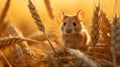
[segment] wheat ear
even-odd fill
[[[26,38],[22,38],[15,36],[13,37],[8,37],[0,38],[0,49],[10,45],[13,44],[17,43],[21,43],[23,41],[30,41],[37,42],[31,39]]]
[[[111,33],[111,52],[113,60],[113,67],[117,67],[116,64],[117,66],[116,61],[116,55],[115,52],[116,54],[115,50],[115,46],[118,44],[120,44],[119,32],[118,34],[119,30],[119,25],[120,23],[118,23],[118,18],[116,14],[113,20],[113,23]]]
[[[110,21],[106,15],[105,11],[104,13],[103,10],[101,10],[100,13],[100,21],[99,19],[100,23],[100,28],[101,34],[104,39],[105,44],[108,45],[110,44],[111,34],[111,26]]]
[[[33,58],[34,55],[27,42],[24,41],[24,42],[19,43],[22,45],[20,45],[24,52],[29,55]],[[20,31],[18,31],[18,29],[14,26],[11,25],[10,28],[13,34],[20,37],[24,37]]]
[[[96,45],[99,38],[99,20],[98,22],[99,18],[99,16],[100,4],[99,6],[95,8],[93,15],[92,21],[92,25],[91,38],[92,44],[94,47],[95,49],[95,45]]]
[[[43,25],[39,15],[34,5],[31,0],[27,0],[29,1],[29,5],[28,5],[30,12],[32,16],[35,21],[36,25],[37,25],[39,30],[43,32],[47,39],[51,47],[55,53],[56,53],[56,52],[54,48],[47,35],[46,34],[44,25]]]
[[[20,45],[19,47],[16,43],[14,46],[14,50],[16,55],[25,67],[27,67],[27,64],[25,62],[25,57],[22,50],[21,51]]]
[[[95,62],[86,55],[78,50],[71,49],[67,49],[68,54],[69,53],[74,57],[80,60],[81,60],[87,64],[91,67],[97,67],[99,66],[95,63],[97,62]]]

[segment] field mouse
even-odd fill
[[[62,41],[64,46],[69,48],[78,49],[82,46],[87,44],[89,40],[89,37],[87,32],[84,27],[82,20],[84,15],[84,12],[81,10],[80,10],[74,15],[69,15],[67,14],[63,11],[61,11],[60,16],[60,21],[62,22],[61,29],[62,37]]]

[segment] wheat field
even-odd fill
[[[0,55],[0,67],[120,67],[120,16],[120,1],[118,0],[88,0],[84,1],[80,0],[55,0],[10,0],[1,0],[0,3]],[[84,24],[89,34],[90,40],[89,44],[84,46],[79,49],[75,49],[64,47],[62,43],[61,33],[60,26],[61,28],[61,23],[58,18],[59,18],[59,12],[62,10],[66,11],[67,13],[74,14],[76,10],[77,12],[80,8],[81,9],[85,12]]]

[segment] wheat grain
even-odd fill
[[[30,48],[27,42],[23,41],[25,42],[21,42],[20,45],[20,46],[25,53],[26,54],[30,55],[33,59],[34,57],[33,58],[34,54],[34,53]],[[14,35],[18,36],[23,38],[24,37],[20,31],[18,31],[18,29],[14,26],[11,25],[10,28]]]
[[[101,10],[100,13],[100,21],[99,19],[100,23],[100,28],[101,34],[104,39],[105,44],[108,45],[110,44],[111,34],[111,26],[110,21],[107,17],[105,13]]]
[[[35,21],[36,25],[37,25],[39,30],[41,31],[45,31],[44,25],[43,25],[39,15],[36,9],[31,0],[27,0],[29,1],[29,5],[28,5],[30,12],[32,16]]]
[[[47,58],[48,63],[48,67],[59,67],[58,62],[55,58],[53,54],[48,54],[48,60]]]
[[[23,41],[30,41],[37,42],[31,39],[26,38],[22,38],[15,36],[13,37],[8,37],[0,38],[0,49],[13,44],[22,42]]]
[[[118,21],[116,25],[116,30],[117,28],[116,33],[116,42],[117,42],[115,46],[115,51],[118,51],[120,47],[120,21]]]
[[[20,45],[19,47],[16,43],[14,46],[14,50],[16,55],[20,61],[21,61],[24,66],[25,67],[27,67],[27,64],[25,62],[25,57],[22,50],[21,51]]]
[[[111,33],[111,46],[110,44],[111,48],[112,59],[113,57],[112,61],[113,59],[113,67],[116,67],[117,63],[116,65],[116,57],[115,52],[116,54],[115,49],[116,44],[119,44],[120,44],[119,41],[120,43],[120,39],[119,38],[117,40],[117,36],[118,38],[120,36],[120,35],[116,35],[117,30],[118,30],[120,29],[116,27],[118,27],[118,18],[116,14],[113,20],[113,23]]]
[[[27,0],[29,1],[29,5],[28,6],[31,14],[33,18],[36,22],[35,22],[38,27],[39,30],[42,31],[47,39],[47,40],[49,43],[53,51],[57,54],[54,48],[47,35],[46,34],[44,25],[43,25],[39,15],[34,5],[31,0]]]
[[[100,4],[97,8],[96,6],[96,10],[95,8],[92,20],[92,25],[91,38],[92,45],[95,47],[95,45],[96,45],[99,38],[99,20],[98,22],[99,18],[99,16]]]
[[[70,49],[67,50],[68,52],[69,53],[74,57],[80,60],[81,60],[87,64],[91,67],[98,67],[96,63],[86,55],[78,50]]]

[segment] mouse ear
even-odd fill
[[[59,14],[59,17],[60,21],[63,21],[65,16],[65,13],[62,9]]]
[[[84,11],[80,10],[76,13],[76,15],[79,21],[83,20],[85,13],[84,15]]]

